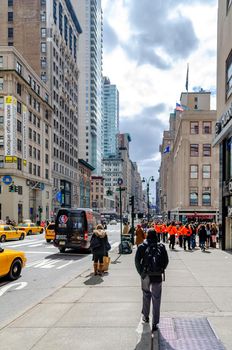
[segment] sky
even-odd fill
[[[157,180],[160,161],[159,145],[161,144],[163,131],[169,128],[169,115],[174,109],[177,101],[179,102],[181,92],[185,92],[187,66],[189,62],[189,91],[197,91],[201,88],[212,92],[211,109],[216,109],[216,68],[217,0],[102,0],[102,4],[104,23],[104,37],[103,74],[109,77],[112,84],[116,84],[119,91],[120,101],[120,133],[129,133],[132,139],[130,146],[130,160],[137,162],[140,174],[147,179],[153,175]]]

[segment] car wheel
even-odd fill
[[[6,240],[6,236],[4,235],[3,234],[0,238],[1,243],[2,242],[5,242]]]
[[[60,253],[64,253],[66,248],[62,247],[63,248],[59,248]]]
[[[20,240],[24,240],[25,236],[24,233],[22,233],[19,239]]]
[[[51,239],[46,239],[46,242],[49,243],[51,242]]]
[[[11,266],[9,274],[9,278],[12,280],[14,280],[18,279],[21,273],[22,267],[22,263],[20,259],[15,259],[17,260],[14,260]]]
[[[32,231],[30,229],[28,232],[28,235],[31,235],[32,233]]]

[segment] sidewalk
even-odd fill
[[[1,350],[31,349],[36,350],[58,350],[62,349],[93,350],[163,350],[180,349],[211,350],[232,349],[232,255],[221,251],[212,249],[204,253],[199,250],[192,252],[182,251],[178,247],[176,251],[169,251],[170,262],[166,274],[166,280],[163,284],[163,290],[160,329],[152,340],[149,325],[140,322],[142,296],[140,286],[140,280],[134,266],[134,255],[119,255],[115,252],[111,254],[112,261],[109,274],[102,277],[92,275],[92,268],[79,276],[47,298],[6,327],[0,331]],[[218,340],[215,334],[220,338],[224,345]]]

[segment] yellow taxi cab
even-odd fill
[[[19,229],[16,228],[11,225],[1,224],[0,227],[0,242],[4,242],[8,240],[13,240],[17,239],[22,240],[25,238],[26,234],[23,230]]]
[[[23,230],[26,234],[31,235],[29,234],[43,233],[43,227],[41,226],[39,226],[34,223],[19,223],[21,224],[17,224],[19,225],[15,227],[18,229]]]
[[[8,276],[10,280],[16,280],[20,276],[22,268],[25,266],[27,260],[25,256],[24,252],[11,250],[9,249],[4,249],[0,247],[0,277]]]
[[[55,236],[55,223],[51,223],[46,227],[45,234],[45,238],[48,243],[52,241],[50,240],[54,240]]]

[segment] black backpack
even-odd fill
[[[167,267],[168,263],[168,256],[165,250],[165,246],[162,244],[159,244],[155,245],[149,245],[146,249],[144,257],[144,271],[146,275],[151,276],[159,276],[163,274],[166,267]]]
[[[131,244],[127,241],[122,241],[122,243],[120,243],[119,248],[119,254],[131,254],[132,252],[132,248]]]

